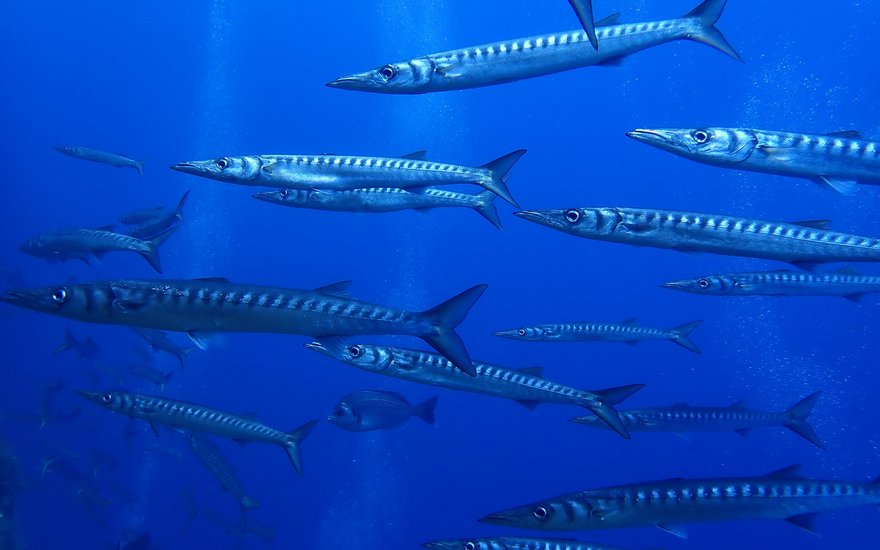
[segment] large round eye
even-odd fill
[[[68,291],[64,288],[57,288],[52,294],[52,300],[59,304],[63,304],[68,297]]]
[[[699,144],[703,144],[707,142],[710,137],[708,132],[704,130],[695,130],[692,134],[693,139]]]
[[[280,191],[280,195],[283,199],[284,198],[288,197],[290,193],[289,189],[283,189]]]
[[[700,288],[705,289],[709,287],[710,283],[708,279],[703,278],[698,280],[698,284]]]
[[[533,514],[536,519],[543,520],[547,519],[548,515],[548,510],[542,506],[538,506],[533,510]]]
[[[518,335],[521,336],[525,336],[526,334],[526,333],[525,329],[518,329],[517,332]]]
[[[353,346],[349,346],[347,351],[352,358],[356,358],[360,356],[362,353],[360,346],[352,345]]]
[[[395,66],[391,65],[386,65],[379,70],[379,74],[386,80],[390,80],[394,78],[397,74],[397,70]]]
[[[108,404],[111,403],[112,399],[112,395],[109,393],[105,393],[104,395],[103,393],[102,400],[103,402]]]
[[[216,166],[222,170],[226,169],[229,165],[230,164],[227,158],[220,158],[215,161]]]
[[[576,209],[569,209],[564,212],[564,216],[567,221],[571,223],[575,223],[578,222],[581,216],[580,212]]]
[[[467,550],[475,550],[476,548],[476,546],[474,542],[469,541],[464,544],[464,549]]]

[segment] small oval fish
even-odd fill
[[[136,169],[141,176],[143,176],[143,165],[145,161],[136,161],[121,155],[84,147],[64,146],[56,146],[54,149],[66,155],[79,159],[100,163],[112,165],[118,168],[125,167],[130,167]]]
[[[623,550],[618,547],[577,541],[570,539],[552,539],[529,537],[495,537],[493,538],[484,538],[449,540],[441,540],[422,544],[423,547],[434,550]]]
[[[671,341],[695,353],[700,353],[699,349],[689,338],[689,334],[701,324],[701,320],[696,321],[670,329],[663,329],[639,326],[634,318],[619,324],[605,323],[583,323],[545,324],[497,332],[495,336],[524,341],[555,342],[563,341],[567,342],[616,341],[634,345],[641,341],[652,340],[666,340]]]
[[[400,428],[412,417],[418,417],[430,425],[435,423],[434,411],[438,398],[433,397],[416,406],[412,406],[404,396],[394,392],[365,390],[349,394],[342,398],[335,406],[328,419],[332,423],[341,428],[351,431],[369,431]]]
[[[663,287],[699,294],[710,295],[747,296],[765,295],[782,296],[840,296],[856,302],[866,294],[880,292],[880,276],[863,275],[851,269],[846,268],[830,273],[796,272],[787,270],[713,275],[664,283]]]

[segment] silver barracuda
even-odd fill
[[[579,323],[545,324],[496,332],[495,336],[524,341],[539,342],[561,342],[617,341],[633,345],[645,340],[669,340],[695,353],[700,353],[699,348],[689,339],[689,334],[701,324],[700,320],[669,329],[652,328],[638,325],[636,319],[630,319],[618,324],[610,323]]]
[[[849,268],[845,268],[838,271],[826,273],[800,272],[785,270],[715,275],[663,283],[663,287],[704,295],[749,296],[759,295],[790,296],[839,296],[858,302],[865,294],[880,292],[880,276],[863,275]]]
[[[479,167],[472,167],[434,162],[421,159],[419,155],[394,158],[333,155],[258,155],[226,157],[210,160],[184,162],[173,165],[171,169],[190,174],[235,184],[308,190],[315,189],[326,189],[338,191],[373,187],[420,188],[431,186],[461,184],[475,184],[491,191],[512,205],[518,206],[507,187],[508,173],[526,151],[517,150]]]
[[[775,260],[806,268],[828,262],[880,262],[880,239],[846,234],[827,230],[827,220],[795,222],[777,222],[705,213],[637,208],[601,207],[585,207],[565,209],[515,212],[515,216],[576,236],[590,239],[691,252],[703,252]]]
[[[299,290],[239,284],[220,278],[187,280],[118,280],[9,291],[0,296],[0,300],[21,307],[82,321],[143,327],[187,333],[197,343],[202,343],[216,332],[257,332],[298,334],[319,337],[346,335],[393,334],[419,337],[439,351],[458,368],[470,374],[475,373],[466,348],[455,330],[485,290],[487,285],[477,285],[431,309],[421,312],[410,312],[351,299],[346,289],[348,281],[310,290]]]
[[[125,167],[134,168],[143,177],[143,167],[144,161],[137,161],[124,156],[95,149],[83,147],[67,146],[55,146],[55,150],[74,158],[110,165],[118,168]]]
[[[128,233],[134,237],[143,239],[152,238],[163,233],[178,223],[183,221],[183,210],[190,192],[188,189],[182,196],[174,209],[168,210],[162,210],[155,216],[141,222],[133,229]]]
[[[474,361],[475,377],[467,376],[441,355],[417,350],[362,344],[338,338],[326,338],[306,345],[310,349],[361,369],[418,383],[477,393],[514,400],[531,409],[542,403],[553,403],[579,406],[588,409],[624,437],[629,437],[613,406],[621,402],[645,385],[637,384],[603,390],[585,391],[569,387],[543,378],[541,368],[509,369]]]
[[[643,526],[655,526],[681,536],[672,525],[696,522],[753,519],[782,519],[812,532],[814,513],[880,503],[880,482],[849,482],[806,479],[797,475],[799,466],[792,466],[763,476],[707,479],[668,479],[582,491],[543,500],[492,514],[480,520],[485,523],[540,530],[589,530]]]
[[[395,188],[369,188],[338,191],[323,189],[311,189],[307,190],[285,189],[256,193],[252,197],[263,201],[290,207],[334,211],[357,212],[391,212],[409,209],[422,210],[446,207],[459,207],[470,208],[485,218],[498,229],[502,229],[501,222],[494,204],[495,194],[489,190],[474,194],[469,194],[428,187],[407,189]]]
[[[677,40],[692,40],[704,43],[738,60],[739,56],[714,25],[721,16],[727,0],[706,0],[687,14],[677,19],[610,26],[607,20],[597,23],[598,50],[591,45],[585,30],[569,31],[496,42],[473,47],[425,55],[405,61],[393,63],[365,72],[342,77],[327,84],[331,87],[359,91],[392,94],[416,94],[473,88],[511,82],[589,66],[618,63],[624,57],[649,48]]]
[[[127,251],[139,253],[157,272],[162,273],[159,255],[159,248],[174,232],[173,228],[148,241],[105,229],[64,229],[47,232],[36,236],[23,243],[19,248],[24,253],[54,262],[78,259],[89,265],[93,259],[112,251]]]
[[[669,407],[619,411],[620,418],[629,431],[658,432],[688,432],[733,431],[745,436],[751,429],[773,427],[785,427],[801,436],[821,449],[825,448],[806,419],[811,412],[821,392],[817,392],[808,396],[783,412],[772,412],[749,410],[742,401],[737,402],[727,407],[698,407],[682,404]],[[590,415],[571,419],[572,422],[593,427],[604,428],[604,424],[597,422]]]
[[[222,452],[209,438],[196,432],[189,431],[183,435],[193,453],[217,481],[223,490],[230,494],[243,509],[249,509],[259,507],[260,503],[255,499],[247,495],[239,479],[235,469]]]
[[[633,139],[686,158],[711,165],[742,170],[805,178],[843,193],[850,193],[857,183],[880,185],[880,141],[864,140],[858,131],[847,131],[828,134],[810,134],[743,128],[693,128],[689,129],[637,129],[626,134]]]
[[[185,358],[192,352],[200,348],[196,345],[187,347],[180,345],[171,340],[167,334],[161,330],[132,326],[131,328],[135,333],[146,341],[152,350],[156,352],[163,351],[176,357],[180,364],[181,368],[185,368]]]
[[[263,442],[277,445],[284,448],[298,474],[302,474],[301,459],[299,445],[318,422],[313,420],[290,432],[279,431],[254,420],[218,410],[187,402],[122,391],[100,392],[77,390],[78,394],[92,402],[114,412],[149,422],[154,431],[158,432],[158,425],[163,425],[216,435],[244,442]]]
[[[494,537],[492,538],[482,538],[447,540],[441,540],[421,544],[425,548],[436,550],[622,550],[620,547],[578,541],[570,539],[552,539],[528,537]]]

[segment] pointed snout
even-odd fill
[[[358,74],[340,77],[326,84],[327,87],[334,88],[352,90],[358,90],[364,87],[367,81],[366,74]]]
[[[181,162],[170,166],[170,169],[190,174],[195,174],[199,173],[200,169],[198,163],[192,162]]]
[[[29,292],[24,290],[10,290],[0,295],[0,302],[8,303],[20,307],[29,307],[33,302],[33,298]]]
[[[271,202],[275,202],[278,197],[278,193],[275,191],[261,191],[263,192],[253,193],[252,198],[263,201]],[[308,346],[308,344],[305,345]]]
[[[326,352],[328,351],[326,347],[319,342],[315,341],[308,343],[304,344],[304,347],[313,351]]]
[[[518,525],[518,516],[512,513],[498,512],[486,516],[478,520],[478,522],[495,525]]]
[[[518,337],[517,331],[518,330],[514,329],[512,330],[498,331],[493,333],[494,336],[502,337],[507,338],[514,338]]]
[[[627,136],[641,142],[654,145],[661,144],[670,144],[674,143],[674,134],[670,131],[659,129],[637,129],[625,133]]]
[[[103,393],[99,392],[87,391],[88,390],[76,389],[75,393],[84,398],[95,403],[99,404],[103,404]]]
[[[679,281],[671,281],[663,283],[659,286],[665,288],[684,290],[688,287],[688,282],[683,280]]]

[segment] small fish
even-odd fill
[[[77,340],[69,327],[65,328],[65,338],[63,342],[53,350],[53,353],[60,353],[66,351],[73,351],[78,354],[81,359],[93,359],[100,353],[100,349],[91,337],[87,337],[82,340]]]
[[[129,167],[136,169],[139,175],[143,176],[143,165],[145,161],[136,161],[121,155],[84,147],[64,146],[57,146],[53,149],[74,158],[115,166],[116,168]]]
[[[187,347],[182,346],[171,340],[166,332],[160,330],[142,327],[132,326],[131,330],[137,334],[147,342],[152,350],[156,352],[163,351],[177,358],[180,364],[181,368],[185,368],[185,359],[190,353],[201,348],[195,345]]]
[[[497,332],[495,336],[524,341],[556,342],[560,341],[573,342],[604,341],[616,341],[634,345],[641,341],[652,340],[667,340],[675,343],[695,353],[700,353],[699,348],[689,339],[689,334],[700,325],[703,321],[695,321],[670,329],[663,329],[640,326],[636,324],[636,319],[629,319],[620,324],[606,323],[581,323],[545,324]]]
[[[618,547],[592,543],[582,542],[570,539],[552,539],[529,537],[494,537],[492,538],[482,538],[435,541],[421,544],[423,547],[434,550],[623,550]]]
[[[176,207],[172,210],[165,211],[163,210],[156,216],[142,222],[129,232],[129,235],[141,239],[149,239],[157,237],[177,224],[183,221],[183,209],[190,192],[188,189],[180,199]]]
[[[435,422],[434,411],[438,398],[433,397],[416,406],[412,406],[404,396],[394,392],[365,390],[346,395],[335,406],[328,419],[332,423],[341,428],[351,431],[369,431],[400,428],[412,417],[417,417],[432,426]]]
[[[150,382],[158,387],[160,391],[164,392],[165,387],[170,380],[174,373],[173,371],[167,373],[146,364],[138,363],[132,363],[128,365],[128,370],[132,375]]]
[[[223,490],[232,495],[243,509],[258,508],[261,504],[255,499],[247,496],[234,468],[218,447],[207,437],[191,431],[186,432],[184,436],[189,446],[198,459],[218,482]]]
[[[229,413],[195,404],[152,396],[119,391],[101,393],[77,389],[78,394],[86,399],[107,409],[134,418],[146,420],[157,434],[159,424],[217,435],[244,442],[258,441],[277,445],[283,447],[300,476],[302,471],[299,445],[312,429],[318,421],[313,420],[290,432],[278,431],[256,421]]]

